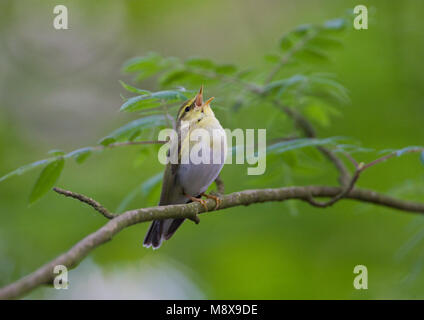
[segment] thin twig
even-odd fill
[[[379,163],[384,162],[389,159],[395,157],[399,156],[398,152],[393,152],[389,154],[388,154],[369,163],[365,165],[364,164],[364,169],[366,169],[375,165]],[[406,150],[402,153],[411,153],[424,152],[424,148],[418,147],[414,148],[412,148],[408,150]]]
[[[307,202],[314,206],[324,208],[330,206],[334,204],[345,197],[346,196],[352,191],[362,171],[363,167],[361,163],[356,169],[354,174],[351,179],[351,180],[348,185],[344,187],[341,192],[329,200],[325,202],[321,202],[317,201],[311,196],[306,199]]]
[[[310,196],[306,201],[315,206],[324,208],[332,205],[341,199],[345,197],[348,193],[352,191],[354,187],[362,172],[367,169],[377,164],[385,161],[398,155],[397,151],[389,154],[379,158],[367,164],[363,163],[364,162],[358,163],[350,154],[346,153],[345,154],[350,161],[355,165],[355,171],[348,185],[346,185],[343,191],[339,194],[326,202],[319,202],[315,200]],[[405,151],[405,153],[410,153],[423,152],[424,150],[423,148],[418,147],[414,148]]]
[[[83,195],[56,187],[52,189],[59,194],[61,194],[67,197],[70,197],[78,200],[89,205],[108,219],[112,219],[118,216],[119,215],[110,212],[104,207],[99,203],[93,199]]]
[[[297,111],[284,105],[282,105],[280,101],[274,100],[275,105],[276,105],[285,113],[294,120],[296,125],[301,129],[306,137],[311,138],[316,138],[316,132],[314,128],[310,122]],[[335,165],[340,174],[339,177],[339,181],[341,185],[347,187],[351,180],[351,176],[347,168],[341,159],[330,150],[323,146],[317,146],[317,149]]]
[[[358,163],[348,152],[343,152],[343,153],[350,162],[356,167],[354,168],[358,167],[359,164]]]

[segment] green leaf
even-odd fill
[[[424,150],[422,153],[421,151],[420,157],[421,163],[424,164]]]
[[[108,136],[103,138],[98,142],[98,143],[106,147],[113,143],[117,142],[116,141],[113,137]]]
[[[284,36],[283,36],[280,41],[280,47],[283,51],[287,51],[291,49],[293,47],[294,41],[291,39],[289,34],[288,34]]]
[[[55,159],[56,158],[48,158],[50,159],[45,159],[34,162],[23,166],[5,175],[0,178],[0,182],[4,181],[12,177],[21,175],[25,173],[41,166],[47,164]]]
[[[81,164],[85,162],[91,155],[92,153],[91,151],[87,151],[87,152],[82,153],[76,157],[75,161],[79,164]]]
[[[50,163],[43,169],[34,186],[29,199],[29,203],[30,205],[34,203],[47,193],[54,185],[57,181],[64,167],[65,159],[62,157]]]
[[[190,72],[185,69],[175,69],[177,70],[172,70],[166,73],[161,77],[159,81],[162,86],[164,86],[172,84],[181,80],[182,79],[184,79]]]
[[[284,80],[278,80],[268,83],[270,84],[265,85],[263,89],[265,93],[267,93],[276,92],[277,90],[281,93],[288,85],[288,83],[287,79],[282,79]]]
[[[326,30],[335,31],[340,31],[344,29],[345,29],[347,23],[345,18],[336,18],[336,19],[328,20],[323,24],[323,28]]]
[[[311,63],[317,63],[324,62],[328,61],[328,57],[326,54],[319,50],[315,48],[311,47],[305,47],[297,51],[293,56],[297,59],[303,61],[305,61]]]
[[[243,70],[237,73],[237,77],[240,79],[244,79],[245,80],[253,78],[256,76],[255,70],[251,69],[245,69],[247,70]]]
[[[216,66],[215,71],[216,73],[220,74],[229,75],[233,74],[237,72],[237,67],[231,64],[222,64],[224,65],[220,65]]]
[[[138,89],[138,88],[131,86],[127,84],[123,81],[119,80],[120,83],[124,89],[130,92],[131,92],[143,95],[150,94],[151,94],[151,92],[147,90]]]
[[[105,142],[113,141],[114,142],[119,141],[123,141],[127,140],[133,136],[136,132],[140,132],[144,129],[151,128],[166,124],[166,122],[163,115],[150,115],[152,116],[147,116],[133,121],[117,129],[101,140],[100,143],[104,145]]]
[[[92,153],[94,149],[95,148],[89,147],[84,147],[86,148],[81,148],[73,151],[69,153],[64,157],[67,158],[74,158],[75,160],[78,164],[82,164]]]
[[[156,99],[165,101],[170,102],[183,101],[187,100],[187,98],[181,91],[173,90],[168,90],[164,91],[161,91],[153,93],[149,96]]]
[[[276,63],[280,62],[282,58],[281,57],[280,55],[276,54],[268,54],[264,56],[265,61],[272,63]]]
[[[121,106],[120,111],[125,111],[132,112],[142,110],[148,108],[153,108],[159,106],[162,102],[166,101],[168,103],[188,100],[184,94],[179,91],[175,90],[167,90],[165,91],[161,91],[149,94],[142,95],[130,98]]]
[[[282,160],[283,162],[290,167],[294,168],[295,167],[297,166],[299,161],[298,160],[298,154],[295,152],[287,152],[283,154]]]
[[[130,98],[121,106],[120,111],[132,112],[141,110],[146,109],[155,108],[159,106],[160,106],[160,102],[154,98],[150,98],[150,95],[144,95],[142,96],[138,96]]]
[[[52,155],[55,156],[60,156],[65,154],[65,152],[59,149],[55,149],[51,150],[47,153]]]
[[[159,65],[162,59],[161,56],[160,56],[156,53],[151,52],[145,56],[132,58],[125,62],[123,66],[123,71],[128,72],[130,72],[141,71],[147,67],[155,66]]]
[[[306,147],[321,145],[335,144],[335,142],[347,139],[344,137],[332,137],[323,139],[307,138],[303,138],[294,140],[279,142],[271,145],[267,147],[267,153],[273,153],[280,154],[288,151]]]
[[[162,86],[179,85],[184,84],[188,84],[191,86],[198,86],[196,85],[201,84],[205,81],[205,77],[198,74],[185,69],[176,69],[164,74],[160,79],[159,82]]]
[[[133,141],[138,137],[140,136],[141,132],[141,130],[138,130],[134,131],[130,137],[129,136],[128,141]]]
[[[215,64],[210,60],[205,58],[192,57],[192,58],[187,59],[184,63],[186,66],[196,68],[212,70],[215,68]]]
[[[350,99],[348,91],[344,86],[335,80],[330,78],[330,75],[322,74],[312,74],[309,78],[312,90],[316,89],[319,92],[325,92],[330,96],[334,98],[339,102],[344,104],[345,103],[349,103]]]
[[[123,69],[124,72],[138,72],[137,80],[142,80],[162,71],[170,67],[178,61],[174,58],[163,58],[159,55],[155,53],[150,53],[146,56],[142,57],[138,57],[131,59],[124,64]]]
[[[327,128],[330,123],[330,119],[328,114],[322,105],[318,104],[312,104],[308,106],[307,106],[304,111],[307,117],[313,120],[320,125]]]
[[[313,26],[310,24],[305,24],[297,27],[292,31],[293,34],[297,36],[302,37],[304,36],[313,29]]]
[[[312,31],[316,30],[316,27],[312,25],[308,24],[309,25],[302,25],[291,31],[284,34],[280,40],[280,49],[284,52],[286,52],[292,50],[295,45],[300,41],[304,39],[306,35],[310,34]],[[301,46],[305,45],[307,41],[305,41],[305,43]],[[299,49],[301,48],[297,48],[297,50]]]
[[[302,83],[307,80],[307,76],[306,78],[305,76],[300,74],[297,74],[289,78],[278,80],[271,82],[267,85],[264,88],[264,92],[276,91],[274,90],[277,89],[280,95],[283,91],[283,90],[289,87],[297,84]]]
[[[308,45],[312,46],[316,48],[329,50],[330,49],[338,49],[343,47],[342,42],[336,39],[331,38],[327,37],[326,37],[319,36],[315,37],[309,41]]]

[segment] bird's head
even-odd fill
[[[192,122],[199,121],[206,117],[215,117],[215,116],[210,106],[210,102],[214,99],[213,97],[209,99],[205,102],[203,102],[203,87],[202,85],[197,95],[193,98],[185,102],[180,108],[178,112],[177,121],[179,123],[183,121]]]

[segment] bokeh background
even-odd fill
[[[319,22],[339,16],[359,3],[355,1],[255,1],[251,0],[169,1],[92,1],[2,0],[0,4],[0,176],[22,165],[45,157],[49,150],[57,148],[68,151],[87,145],[95,145],[99,139],[118,126],[134,119],[134,115],[119,113],[122,89],[117,80],[129,78],[121,73],[122,63],[129,58],[155,51],[167,57],[208,56],[219,62],[260,67],[265,52],[274,50],[282,34],[300,24]],[[296,202],[260,204],[202,215],[200,225],[186,223],[170,241],[157,251],[146,250],[141,244],[148,224],[137,225],[123,231],[110,242],[98,248],[77,268],[70,272],[69,290],[37,289],[26,298],[116,298],[237,299],[408,299],[424,298],[424,219],[419,216],[351,201],[342,201],[331,208],[320,209]],[[417,0],[387,1],[359,1],[370,10],[369,30],[351,31],[343,38],[344,48],[331,54],[331,63],[321,67],[322,71],[335,73],[350,92],[351,102],[329,126],[319,130],[319,136],[349,136],[361,141],[365,147],[384,149],[424,144],[424,101],[422,97],[424,78],[422,58],[424,54],[424,2]],[[32,172],[0,183],[0,287],[22,277],[56,256],[105,223],[104,218],[79,203],[51,193],[29,208],[28,195],[39,172]],[[58,185],[94,197],[113,211],[137,185],[162,171],[163,167],[151,156],[148,161],[138,161],[139,146],[111,150],[90,158],[81,166],[69,160]],[[424,200],[424,168],[415,155],[410,155],[392,160],[370,169],[361,178],[359,185],[408,199]],[[257,187],[309,184],[335,184],[336,174],[331,166],[323,162],[311,174],[295,175],[289,170],[282,181],[254,179],[233,165],[224,168],[222,174],[228,192]],[[53,9],[56,4],[66,4],[69,12],[69,30],[59,32],[52,27]],[[353,268],[358,264],[367,265],[369,274],[368,290],[355,290]],[[159,189],[149,197],[139,197],[130,204],[132,208],[156,205]],[[138,86],[152,90],[153,83],[146,81]],[[253,120],[262,111],[249,108]]]

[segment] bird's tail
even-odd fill
[[[151,246],[155,249],[160,247],[163,240],[168,240],[175,232],[184,221],[186,219],[179,219],[154,220],[151,225],[145,237],[143,244],[147,248]]]

